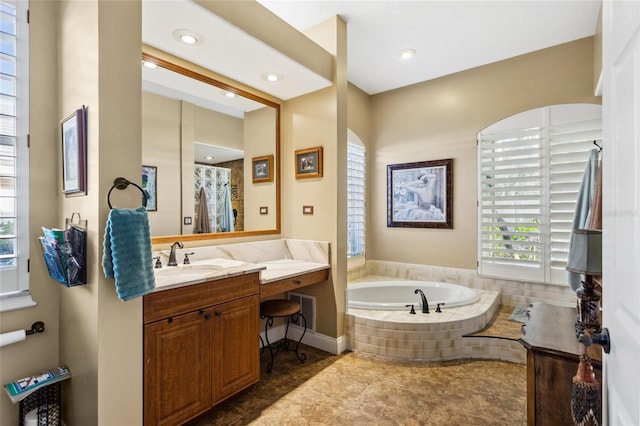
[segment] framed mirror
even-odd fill
[[[153,69],[143,65],[142,80],[142,163],[156,168],[157,209],[148,213],[153,244],[158,244],[171,242],[272,234],[280,234],[280,104],[217,78],[215,74],[188,62],[165,55],[154,55],[144,52],[142,59],[144,64],[152,64]],[[262,158],[273,158],[271,179],[254,179],[254,162]]]

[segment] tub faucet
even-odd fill
[[[176,255],[176,247],[183,248],[183,244],[181,242],[177,241],[171,245],[171,249],[169,259],[167,266],[177,266]]]
[[[422,290],[420,289],[416,289],[414,293],[416,294],[420,294],[422,301],[422,313],[426,313],[429,314],[429,307],[428,302],[426,296]]]

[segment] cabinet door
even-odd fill
[[[213,397],[213,404],[216,404],[259,380],[260,373],[259,354],[259,296],[257,295],[213,307],[213,326],[214,330],[212,343],[213,365],[212,373]]]
[[[211,387],[210,383],[211,365],[210,358],[211,336],[211,316],[210,312],[197,311],[146,325],[144,332],[145,369],[144,374],[144,425],[174,425],[179,424],[209,409],[211,405]]]

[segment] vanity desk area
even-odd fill
[[[144,349],[144,425],[171,425],[182,424],[256,382],[260,379],[259,341],[260,302],[282,293],[327,281],[330,277],[329,242],[277,239],[281,234],[281,99],[249,86],[155,47],[143,45],[142,61],[154,67],[143,67],[142,160],[148,173],[143,176],[149,186],[154,213],[149,215],[152,244],[163,249],[152,253],[162,267],[154,269],[156,289],[143,297]],[[215,239],[266,238],[276,239],[230,244],[196,246],[201,241],[209,245]],[[162,6],[163,2],[152,2],[149,8]]]
[[[572,391],[572,379],[576,374],[579,364],[580,346],[575,334],[576,308],[564,307],[541,303],[533,303],[527,311],[529,319],[522,327],[523,336],[519,339],[527,351],[527,425],[572,425],[571,405]],[[590,345],[587,350],[598,382],[602,383],[601,371],[602,351],[600,345]]]
[[[193,252],[191,263],[167,267],[168,252],[156,252],[164,266],[156,270],[156,290],[143,298],[144,348],[144,425],[166,424],[171,425],[180,424],[208,410],[222,401],[255,383],[260,379],[259,336],[260,300],[276,294],[327,281],[330,271],[328,243],[297,240],[271,240],[262,242],[191,248],[182,252]]]

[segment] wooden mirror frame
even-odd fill
[[[280,104],[250,92],[220,81],[206,74],[216,74],[191,63],[193,69],[182,66],[156,55],[142,52],[142,60],[152,62],[164,68],[205,83],[274,108],[276,113],[275,160],[274,176],[276,180],[276,229],[198,234],[173,235],[152,237],[152,244],[166,244],[178,241],[184,242],[204,240],[280,234],[281,230],[281,169],[280,165],[281,121]],[[190,64],[187,60],[179,59],[180,63]]]

